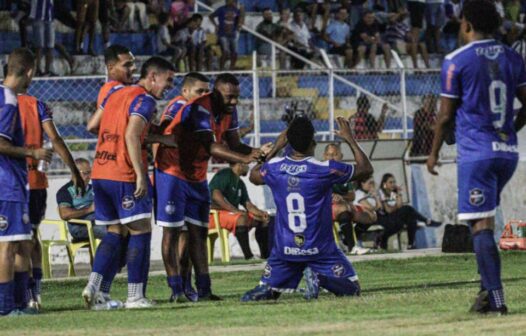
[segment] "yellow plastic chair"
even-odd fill
[[[71,246],[73,257],[74,259],[77,251],[81,248],[85,248],[85,247],[89,248],[90,257],[91,265],[93,262],[96,250],[101,240],[95,238],[92,221],[88,220],[70,219],[69,223],[75,224],[86,225],[89,239],[88,241],[75,241],[73,238],[71,241]]]
[[[210,213],[214,221],[215,226],[214,230],[209,228],[208,233],[207,241],[208,257],[208,261],[210,265],[213,261],[214,245],[216,238],[219,237],[221,252],[221,260],[224,264],[230,262],[230,253],[228,237],[228,230],[222,228],[219,223],[219,212],[216,210],[211,210]]]
[[[65,221],[61,220],[44,219],[41,223],[41,226],[46,225],[52,225],[58,228],[59,235],[59,239],[41,240],[42,248],[42,264],[43,274],[44,278],[52,278],[52,271],[49,257],[51,248],[57,246],[61,246],[65,247],[69,259],[68,276],[75,276],[74,264],[74,260],[72,248],[68,236],[67,225]]]
[[[334,221],[333,224],[333,233],[335,241],[338,247],[343,247],[343,243],[340,238],[340,226],[338,221]],[[356,242],[358,241],[357,238],[355,231],[355,223],[352,223],[353,227],[352,225],[353,230],[352,230],[354,241]]]

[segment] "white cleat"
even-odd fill
[[[363,255],[369,253],[371,250],[368,248],[363,248],[358,246],[354,246],[351,251],[350,254],[355,255]]]
[[[88,308],[89,309],[97,303],[95,300],[96,298],[96,294],[97,294],[95,290],[92,286],[88,284],[84,289],[82,293],[82,296],[84,300],[87,309]]]
[[[38,300],[34,300],[32,298],[28,303],[28,308],[35,310],[39,312],[41,309],[41,304]]]
[[[125,309],[132,309],[149,308],[153,307],[155,304],[155,302],[149,299],[143,297],[143,298],[136,299],[132,301],[129,298],[124,305]]]

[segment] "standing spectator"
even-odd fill
[[[304,14],[301,9],[297,8],[294,12],[292,21],[290,24],[290,29],[293,35],[291,43],[289,43],[289,48],[299,54],[308,59],[311,59],[314,55],[313,47],[311,39],[311,33],[307,25],[304,21]],[[291,60],[291,64],[294,69],[303,69],[305,65],[304,62],[293,57]]]
[[[179,29],[185,24],[189,17],[191,8],[190,9],[185,0],[176,0],[171,3],[170,9],[170,15],[172,19],[172,24],[175,32]]]
[[[431,53],[443,53],[440,46],[441,30],[445,23],[444,0],[426,0],[425,17],[427,26],[426,31],[426,36],[427,44]]]
[[[263,21],[258,24],[255,30],[260,34],[272,40],[277,40],[280,32],[280,28],[277,24],[273,23],[273,19],[272,10],[269,8],[265,8],[263,11]],[[258,54],[262,55],[271,56],[271,45],[258,38],[256,41],[256,49]]]
[[[31,8],[30,17],[33,21],[33,30],[34,38],[35,56],[37,68],[37,76],[57,76],[51,69],[53,61],[53,50],[55,46],[55,32],[53,22],[54,18],[53,9],[53,0],[31,0]],[[40,63],[42,49],[44,49],[45,59],[45,71],[41,72]]]
[[[414,131],[412,147],[411,146],[410,156],[428,156],[431,151],[434,134],[433,128],[436,121],[436,117],[437,97],[431,94],[423,96],[422,103],[422,107],[414,113]]]
[[[402,11],[390,17],[388,27],[387,25],[385,36],[386,41],[392,46],[390,47],[394,49],[398,52],[401,52],[401,49],[405,49],[411,57],[414,68],[418,68],[418,64],[417,53],[420,52],[426,67],[430,69],[429,55],[425,43],[421,42],[418,43],[418,50],[414,50],[413,47],[410,31],[410,27],[406,23],[407,11]]]
[[[350,23],[351,32],[355,28],[356,24],[360,21],[363,16],[363,15],[366,10],[366,5],[368,1],[369,0],[354,0],[352,1],[351,2]]]
[[[382,131],[383,129],[387,111],[388,109],[387,104],[383,105],[381,113],[379,118],[377,121],[369,112],[371,106],[369,100],[366,95],[361,95],[357,100],[357,111],[350,119],[354,132],[354,138],[358,140],[373,140],[378,138],[378,133]]]
[[[18,24],[20,40],[21,47],[27,47],[28,42],[27,33],[27,27],[29,24],[29,20],[31,5],[29,0],[20,0],[16,2],[15,7],[11,14],[13,18]]]
[[[206,34],[204,30],[201,26],[203,18],[200,14],[196,13],[191,18],[191,23],[190,30],[191,36],[191,43],[189,43],[189,63],[190,71],[200,71],[204,68],[205,60]]]
[[[382,49],[384,55],[386,67],[390,69],[391,61],[391,50],[389,44],[383,42],[380,35],[379,25],[372,11],[364,11],[363,19],[355,26],[353,33],[354,45],[358,52],[358,57],[356,61],[357,65],[368,53],[371,68],[375,68],[375,61],[378,48]]]
[[[352,47],[350,43],[350,26],[346,22],[348,16],[347,8],[341,7],[336,14],[335,20],[332,21],[327,28],[324,34],[324,39],[330,46],[329,53],[343,56],[344,60],[345,66],[349,68],[353,67],[353,54]]]
[[[460,0],[446,0],[444,5],[445,9],[445,14],[447,18],[447,21],[442,30],[442,39],[444,46],[446,52],[450,52],[456,49],[458,44],[458,37],[460,28],[461,6]]]
[[[104,48],[110,47],[110,19],[114,10],[114,0],[99,0],[99,8],[98,17],[100,22],[103,42],[104,44]]]
[[[84,181],[85,186],[85,190],[84,194],[79,194],[76,189],[75,185],[70,181],[59,189],[56,196],[60,218],[66,221],[73,219],[87,220],[94,221],[94,194],[92,185],[90,184],[91,176],[91,167],[89,161],[83,158],[77,158],[75,163]],[[86,225],[70,223],[68,221],[68,229],[73,239],[80,241],[84,241],[89,239]],[[93,225],[93,233],[97,239],[102,239],[106,232],[106,226]]]
[[[77,54],[82,54],[84,49],[83,44],[84,36],[87,29],[89,38],[88,53],[89,54],[95,57],[94,46],[95,28],[98,15],[99,7],[99,0],[77,0],[77,19],[75,33],[75,49]]]
[[[407,8],[409,12],[410,19],[411,33],[411,41],[413,50],[417,50],[418,46],[418,42],[420,38],[420,32],[423,27],[424,16],[426,7],[426,0],[407,0]]]
[[[128,18],[128,25],[131,31],[135,32],[147,30],[149,28],[147,12],[146,11],[146,4],[139,0],[128,0],[126,4],[130,11],[130,14]]]
[[[280,12],[280,18],[277,23],[280,28],[280,32],[278,36],[278,43],[285,46],[289,46],[289,42],[290,44],[294,35],[290,28],[290,24],[291,20],[290,15],[290,8],[283,8]],[[282,69],[286,68],[286,58],[287,54],[281,51],[280,50],[279,55],[280,66]]]
[[[239,34],[242,24],[242,20],[241,12],[236,5],[235,0],[226,0],[225,5],[220,7],[210,14],[209,18],[213,25],[215,26],[221,48],[220,69],[224,71],[226,61],[229,57],[230,61],[230,70],[234,70],[237,59],[237,54]]]
[[[113,25],[113,30],[118,32],[121,31],[126,31],[129,20],[131,11],[129,7],[127,5],[127,1],[125,0],[115,0],[115,16],[116,22],[114,26]]]

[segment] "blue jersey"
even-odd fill
[[[456,115],[456,134],[459,162],[469,162],[494,158],[518,159],[517,137],[513,122],[514,116],[513,104],[518,87],[526,85],[526,73],[524,63],[520,55],[511,49],[493,40],[484,40],[471,43],[446,56],[442,69],[442,97],[458,99],[460,103]]]
[[[275,158],[264,164],[260,170],[264,180],[272,191],[277,209],[276,221],[274,233],[274,254],[281,259],[292,261],[307,261],[319,259],[337,251],[332,229],[332,185],[347,183],[354,174],[354,166],[334,161],[321,162],[311,157],[298,161],[286,157],[282,158]]]
[[[27,167],[25,158],[15,158],[0,154],[0,201],[22,202],[25,203],[28,201],[28,190]],[[24,136],[18,106],[17,97],[11,89],[0,85],[0,136],[15,146],[20,147],[24,147]]]

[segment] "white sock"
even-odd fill
[[[143,283],[128,283],[128,300],[131,301],[135,301],[139,299],[143,298]]]
[[[96,290],[94,291],[99,291],[103,277],[102,275],[98,273],[92,272],[89,277],[88,285],[93,287]]]

